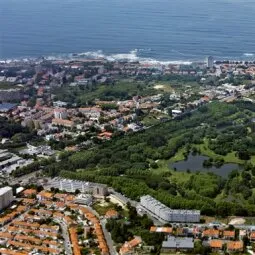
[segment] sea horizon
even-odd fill
[[[108,59],[125,59],[178,62],[193,62],[202,61],[208,56],[212,56],[218,60],[244,60],[251,61],[255,60],[255,27],[252,22],[255,11],[255,1],[247,0],[211,0],[207,1],[201,0],[191,0],[176,1],[160,0],[156,2],[149,0],[110,0],[106,2],[98,0],[53,0],[22,0],[0,0],[1,9],[0,14],[0,59],[31,58],[52,56],[56,57],[83,53],[88,56],[102,56]]]

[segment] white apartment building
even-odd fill
[[[2,210],[4,208],[8,207],[13,200],[14,199],[13,196],[13,191],[11,187],[7,186],[6,187],[0,188],[0,210]]]
[[[143,208],[154,216],[164,221],[169,222],[199,222],[200,220],[200,211],[198,210],[177,210],[171,209],[152,197],[148,195],[140,197],[140,203]]]

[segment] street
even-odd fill
[[[64,239],[65,253],[68,255],[72,255],[73,253],[71,244],[68,231],[66,224],[61,220],[59,219],[54,219],[56,222],[60,224],[62,231],[62,235]]]

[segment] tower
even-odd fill
[[[212,56],[208,56],[206,60],[207,67],[211,69],[212,67],[213,69],[214,63],[214,58]]]

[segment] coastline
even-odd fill
[[[189,65],[199,63],[204,63],[207,56],[202,59],[179,59],[175,58],[166,60],[167,59],[158,59],[151,57],[147,57],[143,56],[143,49],[134,49],[127,53],[121,53],[105,54],[102,50],[82,52],[80,53],[72,53],[54,54],[38,56],[26,56],[3,58],[0,57],[0,64],[3,63],[22,62],[26,63],[27,62],[40,62],[45,60],[52,61],[71,61],[98,60],[110,62],[126,61],[129,62],[138,62],[142,64],[156,65],[160,65],[164,66],[169,65]],[[235,62],[240,61],[255,62],[255,54],[251,53],[244,53],[242,57],[222,57],[214,56],[215,61],[222,62],[226,61]]]

